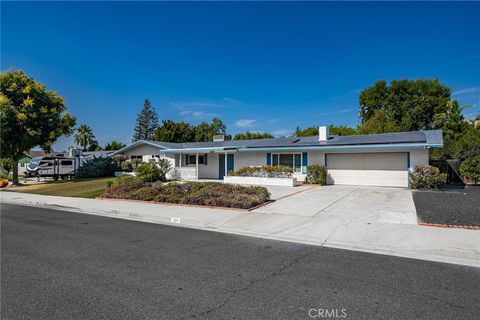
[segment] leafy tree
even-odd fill
[[[395,121],[389,115],[384,112],[380,110],[375,110],[373,114],[369,119],[369,120],[365,122],[359,127],[358,131],[362,134],[372,134],[392,132],[397,132],[402,131],[401,127],[395,123]]]
[[[154,131],[158,126],[158,118],[157,114],[155,110],[151,105],[149,100],[145,99],[143,107],[140,113],[137,117],[136,124],[134,129],[134,133],[132,141],[134,142],[138,140],[151,140],[153,137]]]
[[[332,135],[342,136],[349,135],[354,135],[358,134],[358,133],[357,129],[343,125],[336,126],[334,125],[329,125],[329,134]],[[318,130],[318,126],[313,126],[303,129],[299,127],[297,127],[297,128],[294,135],[297,137],[315,136],[319,134]]]
[[[88,147],[93,145],[98,144],[95,139],[95,137],[92,130],[88,125],[82,124],[75,130],[74,141],[77,145],[81,146],[84,151],[88,151],[87,150]]]
[[[477,156],[471,157],[462,162],[460,169],[461,174],[469,180],[473,181],[475,185],[476,184],[480,181],[480,155]]]
[[[19,70],[5,72],[0,75],[0,149],[3,157],[13,159],[13,183],[18,184],[18,161],[26,151],[38,146],[47,151],[51,151],[53,145],[59,136],[72,134],[76,119],[68,113],[63,98],[53,91],[47,91],[44,85],[29,77]]]
[[[221,120],[217,118],[213,118],[211,123],[203,122],[195,126],[185,122],[176,122],[169,120],[163,120],[161,126],[156,129],[153,136],[153,140],[158,141],[182,143],[182,142],[203,141],[212,141],[214,135],[225,134],[226,132],[226,127]]]
[[[126,145],[126,144],[119,142],[114,140],[114,141],[111,142],[106,144],[104,148],[104,150],[111,151],[119,150],[127,146]]]
[[[463,121],[462,110],[459,106],[457,101],[451,99],[451,90],[437,79],[419,79],[415,80],[392,80],[388,86],[385,80],[377,81],[372,87],[368,87],[361,92],[359,97],[360,107],[360,114],[362,122],[360,131],[364,133],[376,133],[396,131],[415,131],[423,129],[444,129],[447,134],[455,134],[461,131],[461,125]]]
[[[329,128],[329,134],[332,135],[341,136],[356,135],[358,134],[358,130],[355,128],[350,127],[345,125],[333,126],[335,125],[330,125]]]
[[[185,122],[176,122],[169,120],[163,120],[161,125],[154,131],[153,140],[157,141],[172,142],[177,143],[194,141],[195,137],[195,128],[191,125]]]
[[[299,137],[314,136],[319,134],[318,127],[319,126],[313,126],[302,129],[299,127],[297,127],[295,132],[294,135],[295,137]]]
[[[104,150],[99,144],[97,140],[93,140],[95,141],[87,148],[87,151],[102,151]]]
[[[248,132],[236,134],[233,139],[236,140],[242,140],[259,139],[263,139],[274,138],[274,136],[269,133],[254,132],[246,131]]]
[[[221,120],[217,118],[213,118],[210,124],[206,122],[202,122],[195,127],[195,141],[199,142],[206,141],[212,141],[214,135],[226,135],[226,127]]]

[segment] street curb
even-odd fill
[[[472,230],[480,230],[480,226],[473,226],[455,225],[447,224],[429,223],[417,223],[421,226],[435,227],[448,228],[456,228]]]

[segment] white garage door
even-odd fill
[[[351,185],[384,186],[404,187],[408,187],[408,153],[357,153],[355,154],[327,154],[326,158],[328,173],[327,184]]]

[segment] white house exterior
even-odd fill
[[[327,127],[320,127],[319,136],[247,140],[182,143],[170,143],[140,140],[118,151],[117,154],[122,154],[128,159],[141,159],[145,161],[155,161],[161,158],[169,159],[174,169],[172,177],[182,180],[211,179],[222,179],[228,172],[249,166],[284,165],[292,167],[295,176],[299,182],[305,179],[307,166],[314,164],[324,165],[328,172],[327,184],[409,187],[408,175],[415,165],[424,165],[429,163],[429,149],[443,146],[442,131],[436,130],[351,136],[329,136]]]

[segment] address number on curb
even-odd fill
[[[171,220],[172,223],[181,223],[181,218],[172,217]]]

